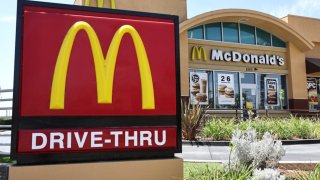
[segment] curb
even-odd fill
[[[200,146],[229,146],[230,142],[231,141],[196,141],[182,140],[182,145]],[[311,144],[316,144],[320,143],[320,139],[304,139],[302,140],[281,140],[282,144],[285,145],[294,145]]]

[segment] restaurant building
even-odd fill
[[[187,19],[186,0],[138,0],[134,1],[124,0],[116,0],[116,8],[120,9],[172,14],[180,16],[180,47],[181,69],[181,93],[183,97],[190,97],[192,103],[199,103],[215,109],[262,109],[283,110],[302,109],[316,110],[320,109],[319,99],[320,95],[320,34],[316,32],[320,27],[320,19],[290,15],[280,19],[271,15],[251,10],[237,9],[228,9],[212,11]],[[77,0],[76,4],[85,4],[85,0]],[[104,7],[110,7],[110,1],[105,1]],[[96,6],[96,1],[91,1],[91,6]]]

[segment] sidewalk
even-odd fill
[[[183,153],[179,154],[176,154],[176,156],[184,159],[184,161],[201,162],[223,162],[228,160],[229,154],[229,146],[211,146],[183,145]],[[305,144],[301,145],[283,145],[286,151],[286,155],[282,159],[283,162],[292,162],[315,163],[320,162],[320,144]]]
[[[11,153],[10,152],[10,148],[11,136],[11,131],[0,131],[0,155],[7,154]]]

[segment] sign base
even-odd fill
[[[58,180],[56,179],[65,180],[77,180],[82,179],[99,180],[103,179],[114,180],[122,179],[153,180],[158,180],[183,179],[183,160],[178,158],[173,158],[169,159],[145,160],[120,161],[104,162],[84,163],[70,164],[46,165],[24,166],[13,166],[9,168],[9,180],[22,180],[26,179],[39,180]]]

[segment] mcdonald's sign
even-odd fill
[[[174,153],[181,152],[180,94],[178,18],[174,16],[80,6],[63,5],[57,4],[19,0],[18,5],[17,31],[13,117],[14,125],[12,135],[11,156],[21,164],[30,164],[54,162],[90,161],[135,158],[172,157]]]
[[[207,60],[206,52],[205,51],[203,47],[199,46],[193,46],[191,52],[191,59],[193,60],[198,59],[196,60],[201,60],[201,59],[205,61]]]

